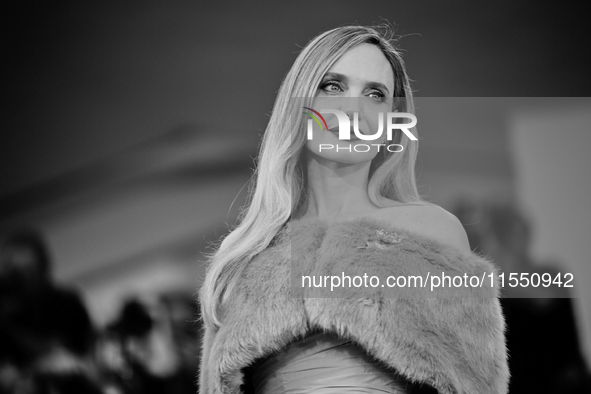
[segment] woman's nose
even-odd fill
[[[343,111],[350,120],[353,120],[355,115],[355,111],[351,109],[345,109]]]
[[[355,113],[359,113],[360,112],[359,103],[359,99],[357,98],[349,97],[346,97],[342,98],[342,102],[340,110],[346,114],[351,120],[354,119]]]

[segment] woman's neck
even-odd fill
[[[327,221],[332,221],[345,218],[349,215],[373,210],[378,207],[370,201],[368,194],[368,183],[370,162],[351,164],[339,163],[308,153],[305,157],[308,184],[307,195],[307,207],[302,217],[315,217]]]

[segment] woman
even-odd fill
[[[504,342],[504,325],[495,287],[465,288],[451,297],[430,295],[419,287],[349,286],[336,289],[305,283],[304,277],[317,278],[374,275],[384,283],[388,276],[411,274],[465,274],[492,277],[494,270],[489,261],[471,252],[463,228],[455,217],[438,207],[420,200],[415,183],[414,167],[418,143],[399,127],[388,142],[374,130],[381,129],[378,114],[388,112],[413,113],[412,94],[401,57],[386,35],[373,28],[350,26],[327,31],[311,41],[301,52],[281,86],[261,147],[253,194],[238,226],[225,238],[212,258],[200,297],[205,328],[200,379],[200,393],[409,393],[415,386],[431,387],[441,393],[506,393],[508,375]],[[339,139],[338,116],[325,111],[321,122],[321,108],[341,111],[351,119],[354,131],[350,140]],[[378,138],[373,141],[366,140],[370,134]]]

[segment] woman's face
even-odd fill
[[[382,136],[375,140],[359,140],[351,129],[351,140],[338,140],[339,123],[336,115],[326,113],[322,114],[329,128],[322,130],[316,122],[312,122],[313,126],[313,139],[307,141],[306,147],[314,154],[336,162],[353,164],[370,161],[377,155],[378,150],[386,149],[384,145],[378,146],[386,142],[385,121],[385,112],[392,112],[392,100],[394,85],[394,77],[391,65],[379,47],[372,44],[365,43],[348,50],[323,77],[317,91],[311,108],[320,111],[326,109],[336,109],[345,113],[349,117],[352,128],[354,121],[354,114],[358,113],[358,128],[361,133],[368,135],[375,134],[379,127],[379,113],[383,113],[384,119]]]

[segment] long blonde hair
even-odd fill
[[[281,84],[261,146],[256,170],[251,181],[250,200],[242,210],[239,225],[223,239],[216,252],[210,256],[207,274],[200,292],[202,316],[207,327],[217,329],[221,324],[219,309],[229,298],[242,272],[251,259],[266,248],[280,229],[301,206],[305,199],[306,183],[300,159],[300,155],[305,144],[304,119],[301,114],[301,106],[310,105],[322,78],[334,63],[348,50],[362,43],[372,43],[380,48],[392,66],[395,84],[393,95],[397,101],[400,112],[414,113],[413,96],[401,56],[393,44],[392,33],[388,26],[373,27],[355,26],[344,26],[322,33],[311,41],[301,52]],[[414,168],[418,149],[418,141],[411,142],[399,129],[394,142],[405,146],[401,153],[391,153],[384,149],[372,160],[368,192],[371,201],[379,207],[391,206],[397,202],[422,204],[416,185]],[[293,105],[295,98],[309,98],[301,105]]]

